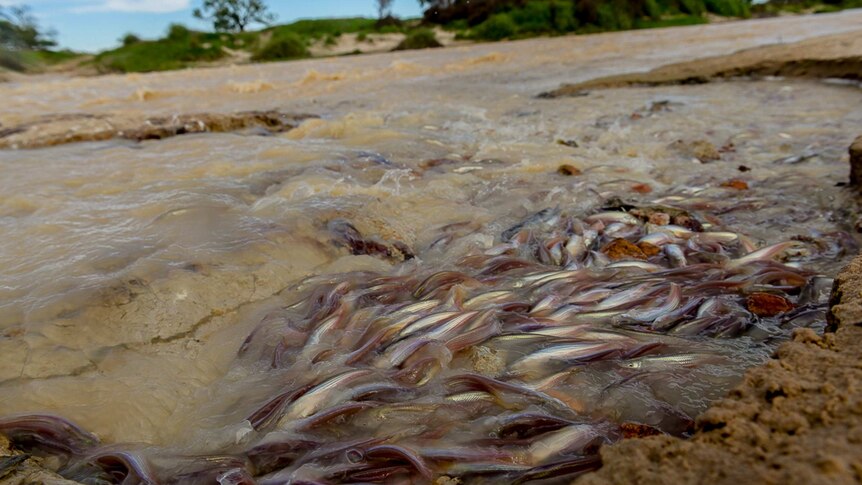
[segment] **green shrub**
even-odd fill
[[[22,56],[17,52],[12,51],[0,48],[0,68],[3,68],[15,71],[23,71],[26,67]]]
[[[434,32],[429,29],[417,29],[408,33],[406,37],[394,50],[408,50],[432,48],[442,47],[442,44],[437,40]]]
[[[190,38],[192,32],[188,28],[181,24],[174,23],[169,26],[167,33],[167,39],[174,41],[182,41],[186,40]]]
[[[122,37],[121,42],[124,47],[126,47],[135,44],[140,43],[141,41],[140,37],[132,33],[129,33]]]
[[[517,26],[511,17],[506,14],[497,14],[492,16],[476,27],[473,34],[476,38],[488,40],[502,40],[511,37],[517,33]]]
[[[256,61],[266,61],[292,59],[307,57],[309,56],[309,51],[303,38],[296,34],[288,31],[275,31],[268,42],[253,55],[252,59]]]
[[[597,7],[598,26],[607,30],[626,30],[633,28],[633,21],[630,15],[624,10],[616,7],[610,3],[603,3]]]
[[[750,11],[748,3],[744,0],[705,0],[705,6],[708,11],[719,15],[731,17],[746,17],[750,16]]]
[[[681,12],[693,15],[703,15],[705,10],[705,6],[703,0],[680,0],[680,8]]]
[[[357,35],[356,40],[359,42],[364,42],[368,40],[368,35],[366,32],[362,32]]]
[[[525,4],[522,8],[515,9],[508,13],[515,25],[518,33],[540,33],[549,32],[555,29],[553,22],[550,3],[545,1],[533,1]]]

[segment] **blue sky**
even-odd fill
[[[200,0],[0,0],[0,5],[27,4],[32,8],[42,26],[56,29],[58,33],[57,39],[61,47],[93,52],[118,45],[118,39],[126,33],[133,32],[145,38],[155,38],[162,35],[169,24],[176,22],[198,29],[206,29],[210,26],[192,17],[192,10],[200,4]],[[376,16],[375,0],[268,0],[269,7],[278,15],[277,23],[285,23],[302,18],[358,16]],[[404,17],[421,15],[418,0],[394,0],[394,12],[398,15]]]

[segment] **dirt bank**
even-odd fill
[[[715,80],[739,77],[765,77],[772,76],[810,78],[833,78],[857,81],[862,80],[862,57],[857,54],[862,51],[862,33],[854,32],[787,44],[779,44],[744,50],[733,54],[706,58],[663,66],[647,72],[623,74],[599,78],[573,84],[566,84],[557,89],[540,95],[545,98],[551,98],[582,95],[586,90],[616,87],[635,86],[650,86],[703,83]]]
[[[836,281],[830,318],[832,332],[819,336],[807,329],[796,332],[792,341],[781,346],[774,360],[747,373],[743,384],[697,419],[697,434],[690,440],[661,436],[623,441],[602,451],[603,469],[577,480],[578,485],[609,484],[697,484],[704,483],[727,484],[752,483],[777,484],[848,484],[862,482],[862,330],[862,257],[858,257],[844,270]]]
[[[116,138],[137,141],[163,139],[186,134],[233,132],[252,129],[257,129],[262,134],[285,132],[296,127],[301,121],[316,116],[301,114],[289,114],[271,110],[267,111],[250,111],[227,114],[209,113],[185,114],[149,118],[130,116],[96,115],[88,114],[49,115],[35,121],[8,127],[0,127],[0,149],[7,148],[19,149],[44,147],[71,143],[106,140]]]

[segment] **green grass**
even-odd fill
[[[282,30],[273,32],[269,40],[254,53],[252,59],[256,61],[270,61],[294,59],[307,57],[310,55],[304,38],[293,32]]]
[[[307,46],[318,39],[329,46],[336,44],[338,37],[345,33],[367,34],[404,31],[406,27],[390,25],[377,29],[376,19],[360,18],[301,20],[290,24],[271,27],[258,32],[234,33],[209,33],[192,31],[180,25],[172,25],[163,39],[128,42],[123,46],[98,54],[92,64],[101,72],[140,72],[161,71],[185,68],[201,62],[215,61],[226,56],[225,48],[251,52],[254,60],[267,61],[308,57]]]
[[[174,40],[165,38],[157,41],[144,41],[98,54],[93,61],[96,68],[101,72],[141,72],[160,71],[184,68],[193,63],[217,60],[225,56],[222,46],[229,45],[235,45],[235,39],[231,38],[232,42],[226,42],[219,34],[207,34],[195,33],[190,38]]]
[[[432,48],[442,47],[442,45],[437,39],[433,30],[427,29],[416,29],[408,33],[406,37],[394,50],[410,50]]]
[[[314,39],[319,39],[328,36],[336,37],[344,33],[375,32],[376,20],[367,18],[342,18],[338,19],[318,19],[300,20],[290,24],[272,27],[263,31],[265,32],[270,31],[274,33],[283,32],[291,32],[298,35]]]
[[[644,29],[659,28],[683,26],[704,24],[708,23],[707,19],[701,16],[687,15],[681,15],[677,16],[669,17],[657,20],[649,19],[639,19],[634,22],[634,29]]]
[[[529,0],[525,2],[513,2],[501,8],[472,27],[465,27],[466,19],[456,19],[445,27],[451,30],[456,30],[458,38],[485,40],[515,39],[543,35],[557,35],[569,33],[585,33],[698,24],[707,22],[703,14],[709,12],[724,16],[745,18],[751,15],[748,0]]]

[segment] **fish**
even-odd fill
[[[629,369],[644,370],[648,370],[665,369],[679,367],[690,367],[714,361],[719,357],[711,354],[705,354],[690,353],[684,354],[658,356],[651,356],[641,357],[623,362],[621,366]]]
[[[339,394],[344,393],[344,387],[374,373],[368,369],[356,369],[347,371],[329,378],[311,389],[289,405],[279,423],[279,427],[283,428],[293,420],[300,418],[306,418],[333,404],[332,399]]]
[[[603,342],[582,342],[557,345],[553,345],[526,356],[513,363],[509,368],[515,375],[534,374],[549,363],[562,362],[566,363],[585,362],[605,356],[618,350],[617,346]]]
[[[596,426],[589,424],[574,424],[552,433],[545,436],[533,443],[527,450],[527,454],[531,463],[537,465],[544,463],[553,457],[558,456],[564,453],[577,453],[593,441],[602,436]]]
[[[662,305],[644,309],[635,309],[622,314],[623,318],[634,320],[638,322],[652,322],[661,316],[669,313],[679,307],[682,301],[682,291],[680,285],[671,282],[668,294]]]

